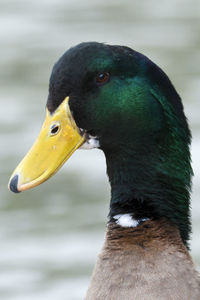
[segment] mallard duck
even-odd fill
[[[50,79],[49,92],[46,108],[46,118],[39,136],[32,148],[12,174],[9,184],[10,191],[19,192],[36,186],[46,180],[56,172],[77,148],[99,148],[104,152],[107,165],[107,172],[111,187],[111,194],[109,218],[104,245],[96,264],[85,300],[89,300],[172,299],[191,300],[200,299],[200,279],[189,253],[188,241],[191,229],[190,218],[190,191],[192,170],[190,162],[190,146],[191,136],[180,97],[167,76],[158,66],[145,56],[127,47],[110,45],[94,42],[86,42],[67,50],[54,66]]]

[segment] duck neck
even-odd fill
[[[183,242],[187,245],[187,241],[189,237],[190,228],[189,213],[189,193],[188,189],[179,177],[176,178],[164,170],[162,164],[158,159],[159,156],[156,149],[143,149],[143,153],[140,151],[136,153],[132,152],[128,153],[126,151],[118,153],[105,152],[107,164],[107,171],[111,187],[111,197],[109,218],[111,222],[115,221],[115,216],[129,214],[134,220],[158,219],[165,217],[179,228]]]

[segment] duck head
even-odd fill
[[[119,46],[112,46],[94,42],[80,44],[70,49],[58,60],[53,69],[50,79],[49,92],[46,109],[46,118],[39,137],[33,147],[12,174],[8,187],[14,192],[19,192],[33,187],[43,182],[56,172],[77,148],[100,148],[105,154],[107,165],[107,171],[111,186],[110,219],[121,213],[130,213],[136,218],[154,218],[165,217],[176,224],[179,228],[183,241],[187,242],[190,227],[189,218],[189,198],[191,171],[189,146],[190,142],[190,134],[180,98],[169,79],[161,69],[145,56],[127,47]]]

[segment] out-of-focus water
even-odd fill
[[[200,97],[200,17],[200,0],[169,0],[164,2],[155,0],[126,1],[68,0],[29,0],[1,0],[0,5],[0,106],[1,110],[0,125],[1,142],[0,153],[0,268],[0,299],[8,300],[41,300],[45,299],[74,300],[83,299],[97,254],[103,242],[109,203],[109,188],[105,172],[105,161],[101,151],[77,151],[57,175],[36,189],[15,195],[7,190],[7,181],[13,169],[28,150],[38,133],[44,117],[49,77],[53,64],[66,49],[82,41],[99,41],[114,44],[127,45],[147,55],[167,72],[182,97],[193,134],[192,155],[195,174],[192,198],[192,211],[193,233],[191,244],[192,254],[197,265],[200,265],[200,244],[199,240],[200,228],[200,177],[199,173],[200,133],[199,101]]]

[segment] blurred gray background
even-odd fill
[[[7,182],[11,173],[36,138],[44,118],[49,76],[54,63],[66,49],[83,41],[98,41],[113,44],[127,45],[147,55],[167,73],[182,97],[193,135],[192,154],[195,176],[193,181],[192,212],[193,233],[191,243],[192,254],[196,264],[200,267],[200,244],[199,240],[200,228],[200,158],[200,119],[199,115],[200,81],[200,0],[170,0],[166,1],[150,0],[133,1],[103,0],[42,0],[1,0],[0,7],[0,124],[1,145],[0,150],[0,268],[0,300],[42,300],[46,299],[73,300],[83,299],[97,255],[103,242],[109,203],[109,188],[105,171],[105,160],[102,153],[97,150],[88,151],[80,150],[75,153],[57,175],[36,189],[15,195],[7,190]]]

